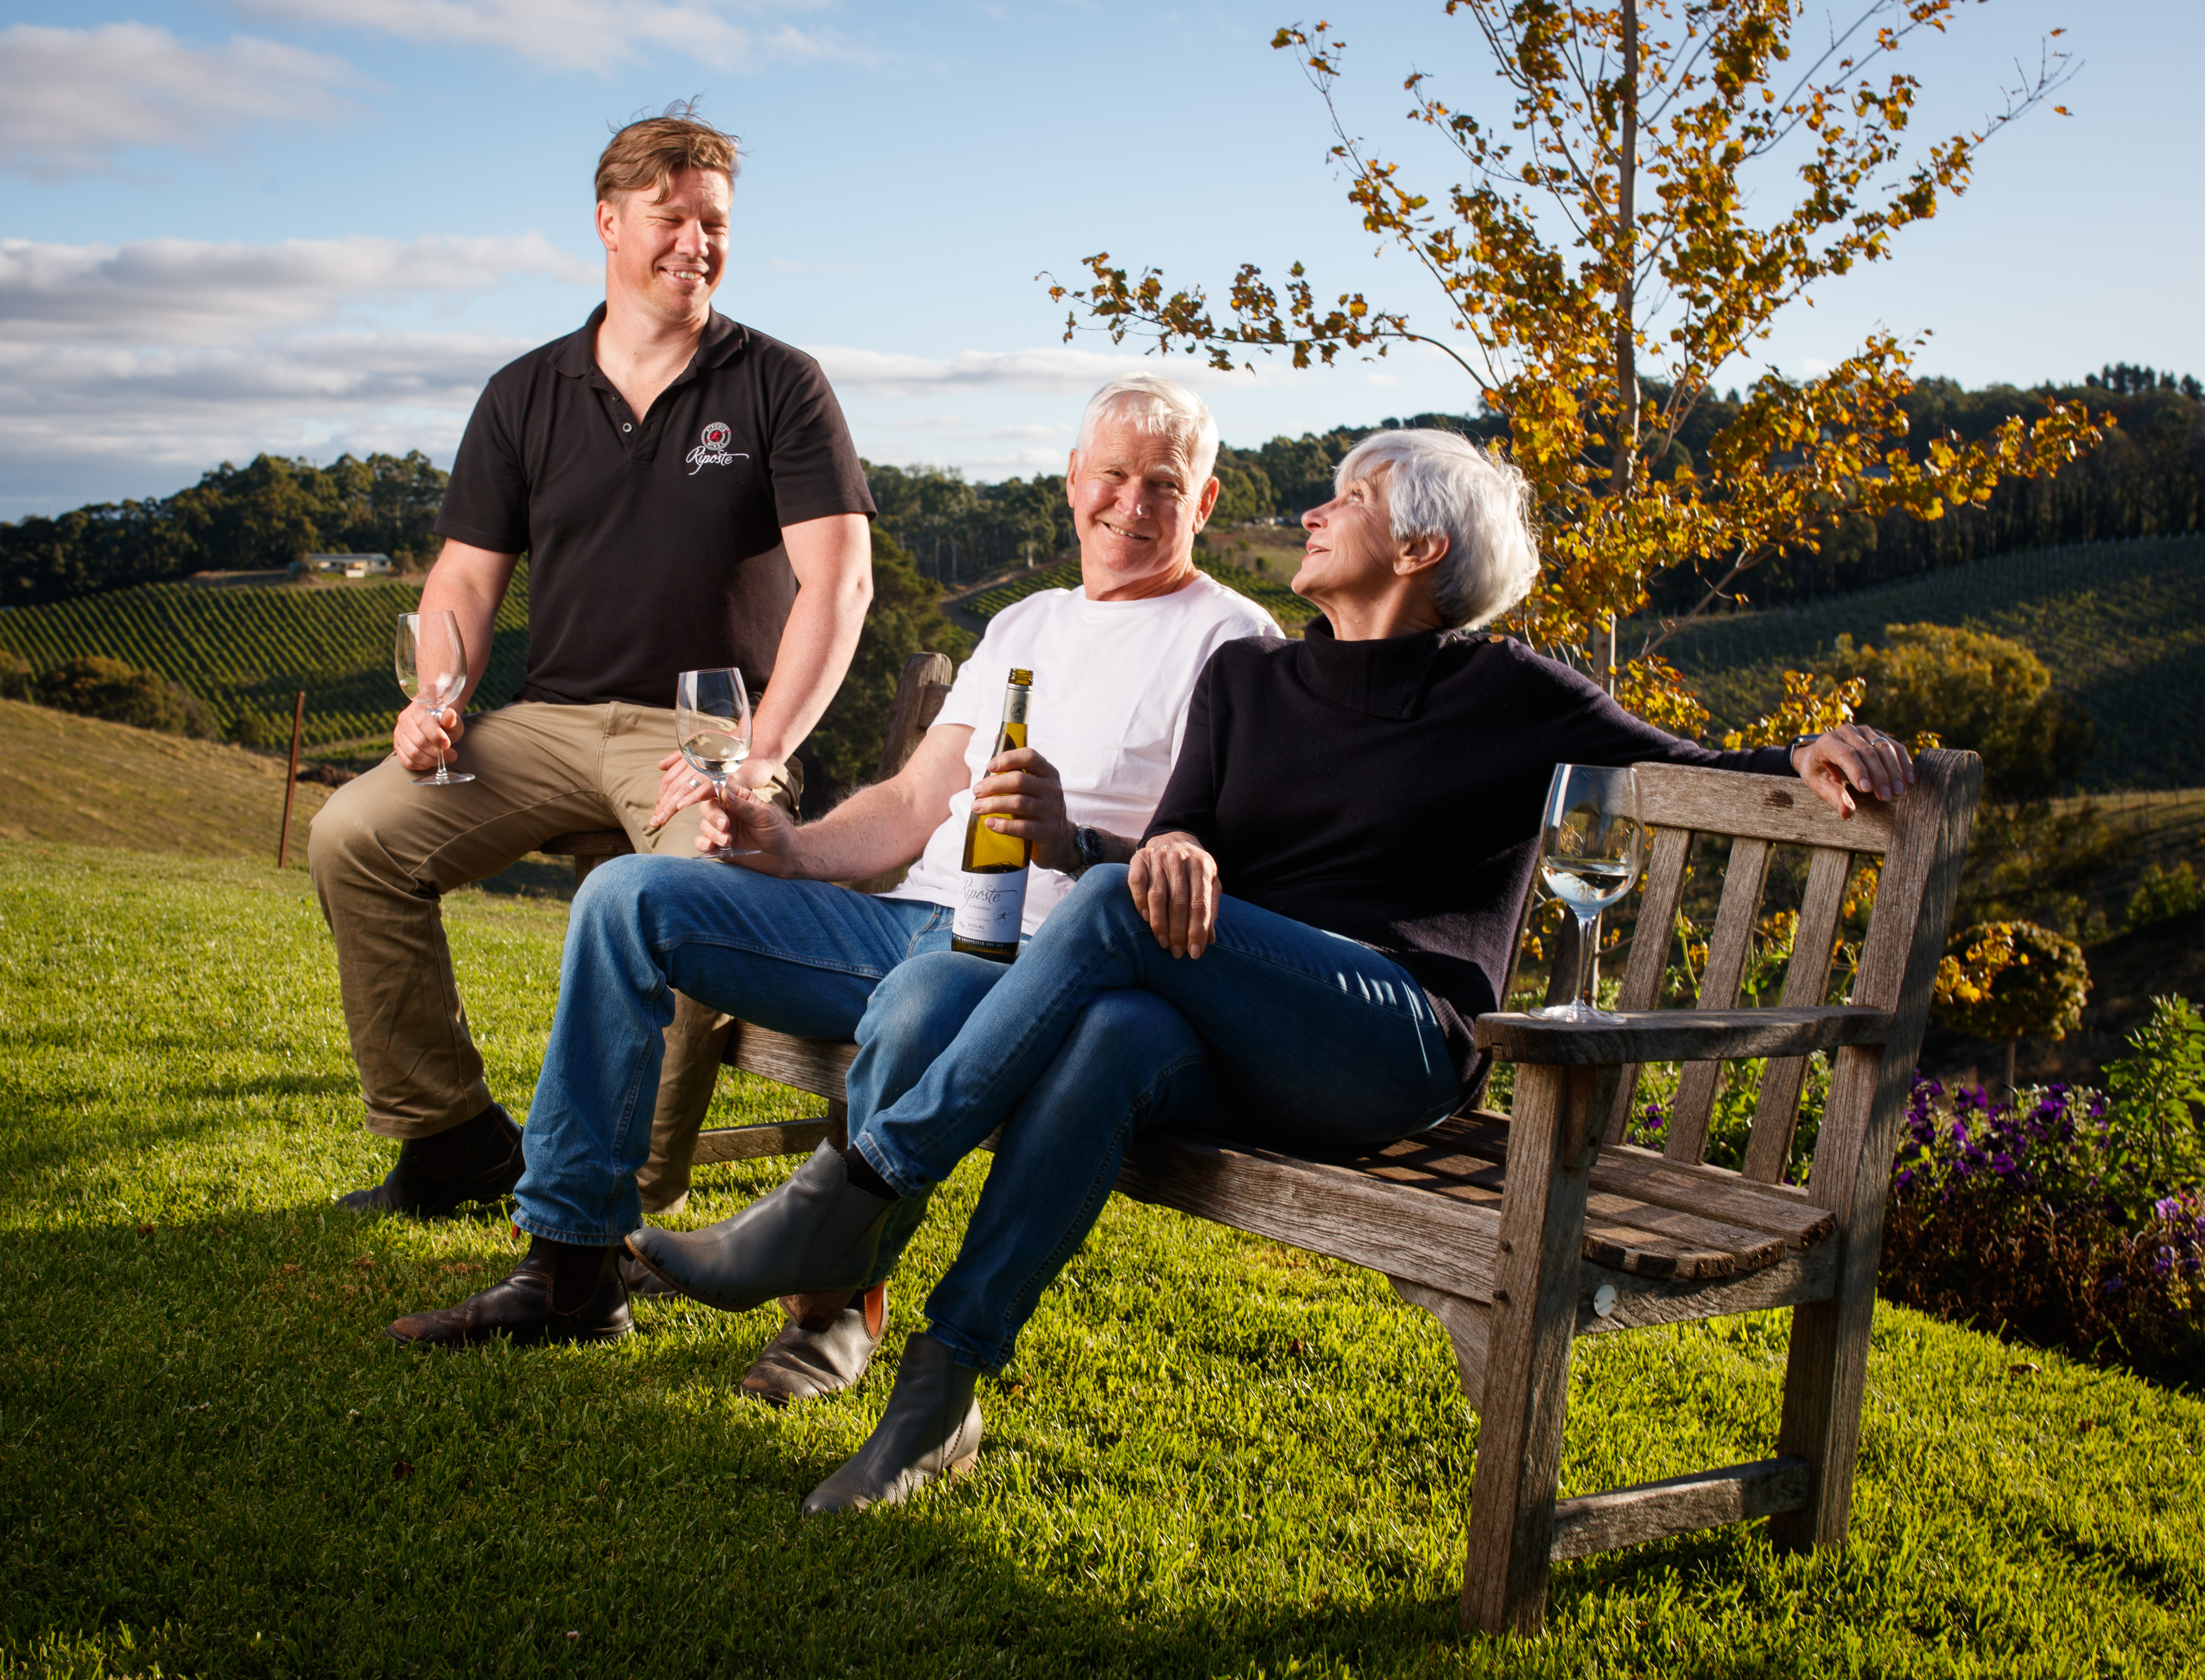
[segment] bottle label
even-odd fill
[[[1014,945],[1020,938],[1023,905],[1029,871],[1021,870],[1007,873],[964,873],[960,899],[952,920],[954,936],[975,942],[1000,945]]]

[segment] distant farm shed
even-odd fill
[[[301,563],[305,569],[315,572],[342,574],[348,578],[362,578],[371,575],[389,575],[394,571],[394,564],[388,554],[308,554],[301,556]]]

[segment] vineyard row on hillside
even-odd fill
[[[395,582],[338,587],[207,588],[181,583],[148,585],[0,614],[0,642],[40,670],[80,657],[105,656],[156,671],[203,700],[225,730],[248,713],[287,733],[294,692],[304,688],[308,697],[305,739],[309,745],[387,733],[402,702],[394,675],[393,645],[397,614],[419,605],[419,585]],[[493,644],[474,704],[501,704],[518,689],[526,660],[526,573],[522,567],[496,620]]]
[[[2085,790],[2205,786],[2205,740],[2179,721],[2205,716],[2205,537],[2190,535],[2025,551],[1801,607],[1722,617],[1692,629],[1664,649],[1715,713],[1716,727],[1742,724],[1766,710],[1780,692],[1781,671],[1828,661],[1839,635],[1857,644],[1880,644],[1889,625],[1925,622],[1981,629],[2023,641],[2045,662],[2055,686],[2073,696],[2095,724],[2097,747],[2081,782]],[[1639,626],[1626,626],[1621,642],[1626,650],[1639,644]]]

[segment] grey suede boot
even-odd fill
[[[953,1477],[969,1469],[976,1458],[983,1432],[982,1416],[972,1394],[979,1372],[956,1362],[948,1345],[921,1332],[910,1337],[885,1413],[860,1451],[811,1493],[802,1508],[806,1516],[900,1502],[931,1481]]]
[[[648,1226],[628,1235],[627,1248],[645,1267],[686,1297],[727,1311],[744,1311],[788,1295],[856,1290],[868,1282],[884,1226],[899,1201],[870,1194],[849,1184],[841,1153],[824,1142],[788,1180],[735,1215],[702,1231],[681,1233]]]

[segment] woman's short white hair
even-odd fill
[[[1387,466],[1385,488],[1393,538],[1399,542],[1444,534],[1450,545],[1435,575],[1435,601],[1448,626],[1481,627],[1528,596],[1536,579],[1540,565],[1531,519],[1534,495],[1522,471],[1456,433],[1433,429],[1382,430],[1366,437],[1349,452],[1334,472],[1337,494]]]
[[[1085,458],[1099,424],[1106,419],[1122,419],[1141,432],[1168,436],[1188,455],[1192,491],[1198,492],[1212,475],[1219,443],[1219,431],[1214,415],[1199,398],[1179,383],[1156,375],[1132,375],[1113,380],[1096,393],[1085,408],[1076,446]]]

